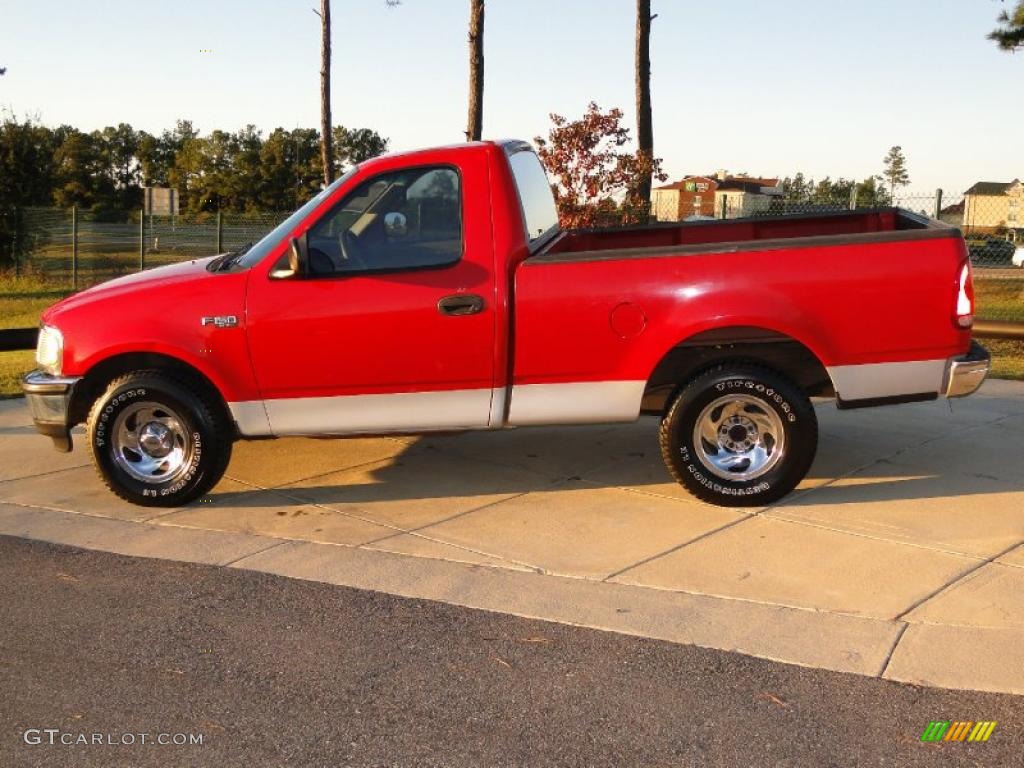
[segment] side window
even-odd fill
[[[428,167],[407,169],[384,174],[363,182],[309,230],[307,239],[310,274],[325,275],[387,270],[405,270],[443,266],[456,263],[462,256],[461,194],[459,174],[451,168]]]

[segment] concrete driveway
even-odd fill
[[[632,425],[544,429],[423,438],[383,438],[335,441],[300,439],[238,444],[227,477],[209,497],[179,510],[145,509],[117,501],[97,480],[81,443],[72,455],[57,454],[33,431],[22,401],[0,402],[0,533],[136,555],[222,564],[740,652],[800,664],[938,686],[1024,693],[1024,383],[991,381],[973,398],[849,412],[820,404],[821,440],[817,462],[797,493],[768,508],[738,511],[701,504],[668,479],[658,454],[653,418]]]

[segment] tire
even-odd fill
[[[808,398],[799,387],[777,372],[753,364],[737,363],[719,365],[695,377],[675,397],[661,423],[659,441],[664,460],[673,478],[697,498],[716,505],[733,507],[764,506],[781,498],[793,490],[806,474],[815,456],[818,434],[816,414]]]
[[[87,422],[87,436],[98,473],[110,490],[122,499],[142,506],[173,507],[184,505],[209,491],[222,477],[230,460],[232,445],[231,424],[213,399],[192,382],[165,371],[148,370],[129,373],[114,380],[92,406]]]

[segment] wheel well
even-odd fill
[[[92,404],[105,390],[111,381],[120,376],[136,370],[157,370],[172,371],[196,387],[201,388],[209,394],[212,403],[222,410],[222,414],[229,424],[233,424],[233,418],[217,387],[199,370],[179,359],[158,353],[137,352],[116,355],[99,362],[90,369],[75,388],[69,412],[69,424],[73,425],[85,422]]]
[[[646,413],[662,413],[676,391],[703,370],[726,361],[747,361],[768,367],[785,375],[803,389],[808,396],[834,396],[833,384],[825,367],[813,352],[799,341],[783,334],[756,327],[731,327],[701,332],[678,344],[668,351],[655,368],[648,380],[642,403],[642,411]]]

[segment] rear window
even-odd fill
[[[558,228],[558,218],[553,193],[540,160],[532,151],[522,150],[509,155],[509,162],[519,193],[526,232],[531,249],[535,243],[549,233]]]

